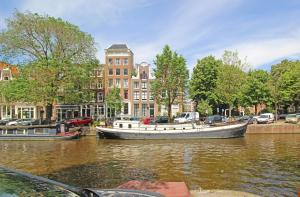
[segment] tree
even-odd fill
[[[209,103],[209,102],[205,100],[202,100],[198,103],[197,110],[200,114],[201,115],[203,116],[212,115],[213,111],[212,112],[212,107]]]
[[[116,115],[116,113],[120,113],[122,108],[123,103],[122,102],[123,100],[120,94],[120,88],[113,87],[115,88],[110,89],[106,97],[105,101],[107,105],[107,107],[111,109],[111,114],[113,110],[115,112],[112,114]]]
[[[168,45],[166,45],[163,50],[162,54],[158,54],[154,62],[156,66],[154,70],[155,79],[151,85],[151,90],[157,103],[166,105],[168,112],[169,121],[171,121],[172,113],[172,104],[178,101],[182,95],[185,90],[186,89],[189,75],[185,60],[183,56],[179,55],[175,52],[172,51]]]
[[[259,70],[254,70],[256,71],[251,71],[248,73],[247,80],[244,91],[243,92],[243,100],[244,106],[255,106],[255,113],[257,116],[257,106],[260,104],[271,104],[272,102],[271,95],[271,91],[268,85],[268,82],[270,78],[269,74],[267,71]]]
[[[12,18],[7,20],[7,28],[0,33],[0,53],[6,58],[12,58],[19,61],[23,66],[20,76],[23,80],[17,80],[9,84],[14,85],[19,82],[22,83],[28,82],[35,86],[33,89],[25,94],[29,94],[27,102],[40,102],[51,108],[54,102],[71,103],[85,102],[90,100],[87,96],[92,94],[89,89],[90,71],[99,64],[96,58],[96,51],[94,39],[88,34],[81,31],[78,27],[60,19],[55,18],[48,16],[43,16],[36,14],[15,12]],[[47,113],[47,119],[50,119],[51,113]],[[14,98],[21,98],[24,96],[20,95]],[[34,83],[29,80],[36,80]]]
[[[237,53],[234,53],[226,51],[225,52],[223,56],[223,64],[219,67],[218,72],[218,78],[217,78],[215,91],[219,98],[221,102],[222,102],[229,105],[229,117],[231,117],[231,112],[233,108],[234,104],[238,104],[240,101],[241,93],[243,88],[245,77],[246,79],[245,74],[242,70],[244,64],[241,63],[241,61],[237,61],[238,58]]]
[[[190,83],[189,92],[190,96],[197,104],[202,101],[206,101],[210,104],[215,104],[217,101],[217,97],[214,90],[216,86],[216,83],[218,75],[218,69],[222,63],[222,61],[218,60],[216,60],[213,56],[209,56],[197,61],[197,65],[194,67],[191,80]]]
[[[272,94],[275,105],[275,109],[277,113],[278,106],[281,105],[287,106],[292,104],[297,108],[298,108],[300,101],[300,78],[299,80],[300,72],[300,62],[298,61],[292,61],[284,60],[280,63],[272,66],[271,73],[271,80],[270,86],[272,90]]]

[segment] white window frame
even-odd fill
[[[137,91],[135,91],[134,94],[134,100],[140,100],[140,93]]]

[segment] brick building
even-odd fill
[[[123,107],[121,115],[130,115],[132,110],[131,109],[132,91],[131,87],[132,87],[131,77],[134,69],[133,59],[134,55],[132,51],[128,48],[126,44],[114,44],[105,50],[105,64],[104,68],[105,78],[105,94],[106,96],[111,88],[116,87],[120,88],[120,92],[123,99]],[[110,109],[106,109],[109,117]]]
[[[134,73],[135,73],[132,77],[132,90],[133,94],[132,99],[132,108],[133,110],[132,115],[136,117],[153,117],[158,115],[158,107],[153,98],[151,92],[151,81],[155,79],[154,78],[153,74],[151,71],[150,64],[146,63],[147,62],[143,62],[140,64],[136,64]]]

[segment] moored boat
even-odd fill
[[[101,138],[116,139],[187,139],[210,138],[232,138],[243,137],[246,131],[248,122],[244,122],[235,124],[229,124],[220,126],[198,125],[194,123],[184,124],[166,124],[146,125],[142,124],[138,121],[117,120],[113,123],[113,127],[111,128],[96,127],[97,131],[97,136]]]
[[[12,127],[14,128],[6,127],[0,128],[0,140],[67,140],[76,139],[80,137],[80,133],[78,132],[58,132],[57,128],[55,127],[41,127],[41,128],[34,126],[36,127],[27,127],[21,126],[23,127]]]

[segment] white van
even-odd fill
[[[174,119],[174,122],[177,123],[184,123],[196,121],[199,121],[199,113],[197,112],[182,112],[178,117]]]
[[[275,119],[274,114],[270,113],[265,113],[261,114],[257,119],[256,117],[256,120],[258,124],[262,124],[266,123],[265,124],[274,122]]]

